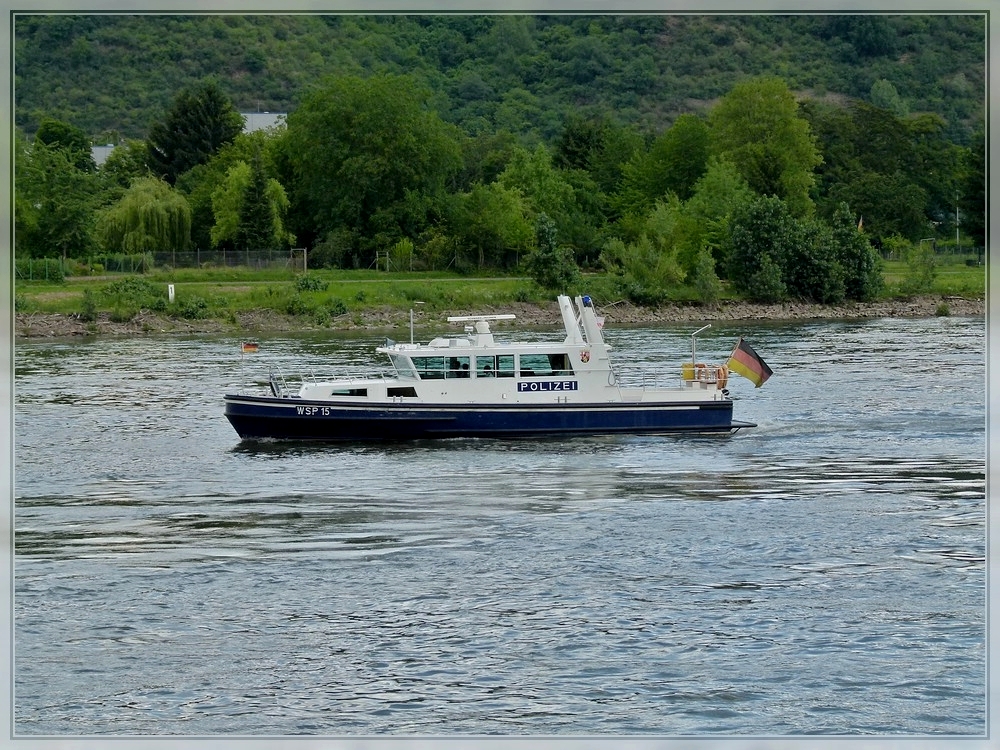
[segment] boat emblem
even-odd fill
[[[583,363],[589,362],[590,358],[590,352],[587,350],[582,350],[580,353],[580,358]]]

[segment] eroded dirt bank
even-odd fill
[[[391,308],[374,308],[360,313],[350,313],[333,319],[325,326],[307,318],[290,317],[267,309],[238,314],[234,322],[220,319],[188,320],[171,318],[144,311],[128,322],[113,322],[107,314],[101,314],[96,321],[85,321],[74,315],[19,313],[15,316],[15,338],[64,337],[95,335],[136,335],[166,333],[264,333],[303,330],[343,330],[408,328],[410,311]],[[745,303],[727,303],[716,306],[668,305],[656,308],[638,307],[623,301],[598,308],[609,324],[637,325],[677,321],[835,319],[856,319],[890,317],[930,317],[941,313],[944,305],[951,316],[985,316],[985,300],[935,296],[926,296],[911,299],[826,306],[796,303],[765,305]],[[517,303],[496,309],[487,306],[474,310],[458,310],[440,313],[421,311],[418,316],[418,327],[446,328],[446,316],[480,313],[515,313],[520,325],[558,325],[562,322],[555,302],[545,305]]]

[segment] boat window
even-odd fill
[[[424,380],[441,379],[445,379],[445,358],[440,356],[434,356],[430,357],[412,357],[412,363],[415,371],[420,379]]]
[[[411,386],[406,387],[391,387],[387,388],[387,397],[417,397],[416,389]]]
[[[496,355],[496,376],[502,378],[513,378],[515,373],[514,358],[514,354],[508,355]]]
[[[470,357],[466,356],[461,357],[448,357],[448,363],[447,378],[470,378]]]
[[[487,356],[477,355],[475,359],[476,367],[476,377],[481,378],[490,378],[496,376],[496,356]]]
[[[363,397],[367,397],[367,388],[341,388],[339,389],[333,389],[330,394],[332,396],[342,396]]]
[[[520,373],[522,377],[541,377],[571,375],[573,371],[570,365],[568,357],[565,353],[547,353],[543,354],[520,354]]]
[[[416,379],[418,376],[411,363],[408,357],[398,355],[390,354],[390,359],[396,371],[400,378]]]

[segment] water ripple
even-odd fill
[[[669,735],[982,734],[985,724],[985,443],[983,382],[957,376],[984,370],[982,321],[953,320],[715,326],[699,346],[710,361],[726,357],[737,335],[746,334],[776,372],[764,389],[734,381],[738,415],[761,426],[725,440],[690,437],[518,441],[456,440],[384,446],[241,444],[221,416],[221,393],[259,375],[241,370],[235,341],[227,338],[27,343],[16,350],[14,726],[19,734],[665,734]],[[338,362],[362,369],[371,337],[306,336],[265,339],[253,364],[326,373]],[[690,345],[690,326],[608,332],[618,350],[652,362],[672,361]],[[911,367],[916,349],[933,358]]]

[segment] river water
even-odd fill
[[[722,362],[742,334],[776,372],[763,389],[734,377],[735,418],[760,424],[730,437],[608,437],[537,441],[456,440],[393,445],[243,445],[223,416],[221,396],[277,366],[286,374],[370,370],[377,335],[263,336],[259,353],[241,361],[236,338],[170,337],[18,342],[15,348],[14,732],[18,735],[648,735],[652,736],[971,735],[986,733],[985,454],[985,329],[981,317],[791,323],[717,323],[699,337],[699,360]],[[696,325],[606,331],[621,361],[680,369]]]

